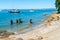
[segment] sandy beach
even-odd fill
[[[60,19],[60,14],[52,13],[54,14],[52,14],[45,20],[44,21],[45,24],[41,27],[37,27],[37,28],[31,31],[27,32],[23,34],[11,35],[7,38],[1,39],[2,40],[60,40],[60,21],[59,17]],[[40,26],[39,24],[38,26]],[[58,17],[57,18],[57,16],[58,16]],[[52,19],[52,17],[53,17],[53,18]],[[28,29],[27,28],[27,30],[28,30]]]

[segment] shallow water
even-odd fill
[[[27,27],[32,27],[36,25],[38,25],[42,22],[40,21],[46,18],[54,12],[57,10],[55,9],[34,9],[31,13],[30,9],[20,9],[20,13],[9,13],[8,10],[1,10],[0,13],[0,30],[2,30],[13,31],[14,32]],[[16,24],[16,19],[20,20],[19,19],[20,17],[23,21],[23,23],[21,24]],[[28,23],[31,18],[33,23],[32,25],[28,25]],[[12,24],[11,26],[10,23],[11,18],[14,22],[13,26]],[[43,13],[46,13],[47,15],[48,16],[43,16]]]

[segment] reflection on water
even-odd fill
[[[34,24],[28,24],[28,22],[25,26],[22,22],[22,24],[18,24],[10,25],[8,30],[7,28],[7,31],[11,32],[15,32],[20,30],[21,31],[28,28],[32,28]]]
[[[13,25],[10,25],[10,31],[11,33],[13,29]]]

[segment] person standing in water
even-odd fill
[[[19,23],[22,23],[23,22],[21,18],[19,19]]]
[[[33,23],[31,18],[30,20],[30,24],[32,24]]]
[[[19,23],[17,18],[16,21],[17,25]]]
[[[13,24],[13,20],[10,20],[10,24],[12,25]]]

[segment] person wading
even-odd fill
[[[31,18],[30,20],[30,24],[32,24],[33,23]]]
[[[23,22],[21,18],[19,19],[19,23],[22,23]]]
[[[13,25],[13,20],[10,20],[10,24]]]
[[[17,25],[19,23],[17,18],[16,21]]]

